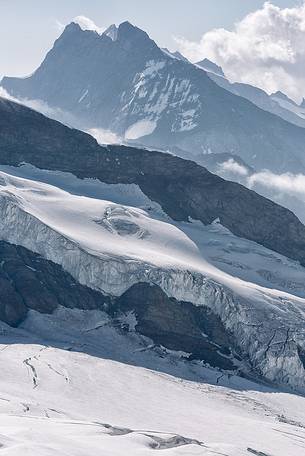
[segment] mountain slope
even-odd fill
[[[0,164],[18,165],[24,162],[32,164],[37,167],[54,170],[67,171],[82,178],[91,177],[107,183],[133,183],[139,185],[144,194],[161,205],[164,211],[174,219],[188,221],[190,217],[208,224],[219,218],[222,225],[238,236],[250,239],[289,257],[305,263],[304,245],[305,241],[305,228],[292,212],[262,197],[238,184],[226,181],[210,173],[205,169],[194,163],[167,154],[118,146],[101,147],[90,136],[62,125],[18,104],[2,99],[0,103]]]
[[[126,336],[119,329],[107,324],[107,316],[102,313],[86,313],[62,309],[51,316],[32,313],[21,329],[13,329],[1,324],[0,345],[2,363],[0,417],[2,453],[14,456],[34,455],[49,456],[56,454],[71,456],[95,456],[102,451],[103,456],[148,455],[159,453],[174,456],[214,456],[220,453],[229,456],[273,455],[280,456],[302,456],[304,452],[304,398],[264,387],[240,378],[225,375],[193,364],[191,368],[176,356],[148,348],[148,344],[131,333]],[[33,386],[33,370],[37,376],[37,386]],[[92,331],[97,322],[106,324]],[[162,372],[167,365],[168,373]]]
[[[1,239],[24,247],[43,256],[47,260],[58,264],[78,282],[110,297],[112,311],[135,315],[142,334],[170,349],[180,350],[184,347],[191,356],[228,369],[240,358],[242,371],[279,383],[304,392],[304,303],[303,268],[297,263],[252,242],[253,240],[304,263],[304,244],[305,228],[292,213],[237,184],[223,180],[196,164],[168,154],[117,146],[101,148],[92,137],[64,126],[20,105],[4,100],[0,104],[0,164],[6,172],[1,172],[0,189]],[[41,182],[43,179],[60,187],[75,189],[71,193]],[[36,174],[36,182],[21,177],[23,172]],[[148,282],[162,289],[150,287],[142,289]],[[131,286],[140,287],[128,291]],[[210,334],[211,327],[217,331]]]
[[[172,350],[184,352],[189,360],[198,359],[229,372],[240,371],[246,375],[285,385],[301,392],[305,390],[304,371],[305,335],[304,331],[305,293],[303,282],[304,270],[301,266],[254,243],[236,238],[218,223],[205,227],[199,222],[189,223],[174,221],[167,216],[136,187],[99,184],[99,199],[71,194],[48,184],[28,180],[1,173],[0,210],[2,222],[0,236],[4,241],[19,245],[39,254],[47,260],[58,264],[78,282],[97,291],[100,297],[93,300],[91,306],[104,309],[113,319],[149,338],[152,342]],[[60,305],[70,307],[68,298],[52,308],[41,305],[36,310],[49,312]],[[91,308],[83,291],[83,309]],[[75,291],[71,296],[76,298],[78,289],[68,283],[66,287]],[[18,289],[20,283],[11,276],[13,285]],[[125,205],[117,202],[125,194]],[[108,201],[103,199],[105,192],[112,198]],[[64,175],[61,183],[66,182],[68,176]],[[79,300],[75,299],[75,307],[79,307]]]
[[[270,112],[295,125],[304,128],[305,126],[305,117],[301,107],[300,107],[286,96],[280,93],[269,95],[263,90],[249,84],[241,83],[231,83],[226,78],[221,68],[216,65],[207,59],[205,59],[195,64],[205,70],[209,76],[216,84],[234,94],[245,98],[250,101],[263,110]]]
[[[256,169],[268,168],[274,171],[296,171],[305,170],[305,131],[257,107],[242,97],[238,97],[221,88],[200,69],[189,63],[170,56],[160,49],[144,32],[126,22],[119,26],[115,41],[106,34],[101,36],[95,32],[82,30],[77,24],[71,23],[65,30],[36,72],[26,79],[4,78],[1,85],[13,95],[22,98],[40,99],[54,107],[68,111],[81,120],[84,128],[98,128],[109,129],[129,140],[162,147],[169,146],[178,146],[186,150],[200,163],[200,155],[211,152],[237,154]]]

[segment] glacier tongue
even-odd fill
[[[237,278],[219,269],[204,258],[202,248],[182,230],[170,223],[143,210],[100,200],[72,195],[49,185],[14,177],[1,172],[0,211],[2,221],[0,232],[1,239],[27,248],[60,265],[81,283],[111,295],[119,296],[135,283],[148,282],[159,285],[169,296],[198,305],[207,306],[220,317],[226,329],[234,338],[237,350],[250,361],[254,375],[258,374],[273,382],[286,385],[304,392],[305,386],[304,366],[305,356],[304,320],[305,300],[291,294],[266,288]],[[224,248],[230,235],[225,231],[223,236]],[[212,241],[216,230],[216,226],[208,232]],[[256,244],[244,240],[250,250]],[[268,256],[268,250],[264,249],[265,255]],[[220,242],[218,237],[215,242]]]

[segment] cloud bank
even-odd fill
[[[232,31],[221,28],[212,30],[203,35],[199,42],[194,42],[181,38],[176,38],[180,51],[193,62],[201,60],[206,57],[222,67],[229,80],[252,84],[264,89],[269,93],[280,90],[287,94],[296,101],[301,101],[305,93],[305,1],[299,6],[291,8],[280,8],[267,1],[262,8],[248,15],[235,25]]]
[[[231,158],[224,162],[218,163],[216,173],[226,179],[235,181],[280,204],[288,208],[298,216],[301,221],[305,224],[305,175],[288,173],[276,174],[269,170],[265,170],[258,172],[253,172]]]
[[[305,197],[305,174],[296,174],[288,173],[276,174],[268,170],[252,173],[244,166],[238,163],[232,158],[224,162],[218,164],[217,173],[228,178],[233,175],[237,175],[243,178],[243,183],[252,189],[258,186],[262,186],[279,192],[286,193],[290,195],[301,196]]]
[[[230,159],[220,164],[219,165],[220,171],[224,173],[231,173],[236,174],[242,176],[246,176],[248,175],[248,171],[246,167],[242,165],[237,162],[232,158],[230,158]]]

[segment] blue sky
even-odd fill
[[[112,23],[118,23],[127,20],[144,29],[161,45],[172,49],[176,46],[172,36],[179,36],[191,40],[199,40],[203,33],[215,27],[232,28],[235,22],[241,20],[246,14],[263,6],[264,0],[42,0],[0,0],[0,75],[25,75],[33,71],[39,64],[47,51],[52,45],[59,33],[58,22],[63,23],[70,22],[73,17],[80,15],[88,16],[99,25],[106,27]],[[273,0],[272,3],[281,7],[290,7],[301,3],[297,0]]]

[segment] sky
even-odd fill
[[[0,75],[26,75],[31,73],[40,63],[61,31],[60,24],[69,23],[75,17],[81,15],[89,17],[102,28],[114,23],[118,24],[126,20],[144,29],[163,47],[167,47],[173,50],[178,47],[174,37],[178,37],[191,41],[199,41],[204,33],[214,28],[221,28],[231,29],[235,22],[239,21],[248,13],[262,7],[264,0],[114,0],[0,0]],[[295,0],[274,0],[273,3],[281,7],[290,7],[299,2]]]

